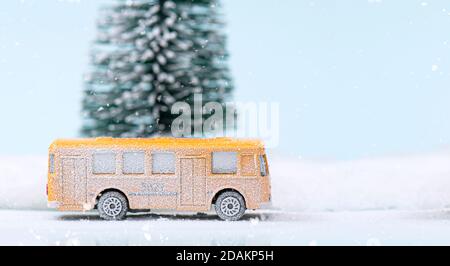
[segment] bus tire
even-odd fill
[[[100,198],[97,206],[100,217],[105,220],[120,220],[124,219],[127,213],[128,209],[128,202],[126,198],[122,193],[115,191],[111,191],[103,194]]]
[[[231,221],[236,221],[240,219],[244,214],[246,210],[245,201],[241,194],[233,191],[227,191],[220,194],[215,203],[215,209],[217,214],[222,220]]]

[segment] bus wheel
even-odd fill
[[[102,195],[99,200],[97,207],[101,218],[108,220],[120,220],[124,219],[128,210],[128,202],[124,195],[120,193],[115,191],[110,191],[112,192],[107,192]]]
[[[218,216],[223,220],[232,221],[236,221],[240,219],[244,214],[246,209],[245,204],[244,198],[238,193],[233,191],[224,192],[220,194],[216,201],[215,205],[215,209]]]

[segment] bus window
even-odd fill
[[[266,161],[265,156],[261,155],[259,156],[260,166],[260,170],[261,176],[267,176],[267,165]]]
[[[116,172],[116,157],[114,153],[108,153],[104,152],[106,153],[95,153],[93,156],[93,173],[96,174],[115,174]]]
[[[126,174],[144,174],[145,172],[145,153],[143,152],[127,152],[123,153],[123,173]]]
[[[152,153],[152,173],[155,174],[174,174],[175,172],[175,156],[173,152],[161,152],[157,153]]]
[[[212,172],[215,174],[236,174],[237,172],[237,152],[213,152],[212,155]]]
[[[50,154],[49,159],[49,171],[52,175],[53,174],[55,169],[55,164],[54,166],[55,162],[55,158],[54,154]]]

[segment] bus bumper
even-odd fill
[[[47,203],[47,207],[49,208],[56,209],[60,206],[60,203],[56,201],[48,201]]]

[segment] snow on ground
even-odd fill
[[[159,214],[132,214],[126,221],[108,222],[100,220],[96,214],[62,213],[46,211],[0,210],[0,245],[450,245],[450,213],[443,211],[377,211],[304,213],[272,212],[255,212],[247,214],[240,222],[221,222],[214,216]]]
[[[310,161],[278,156],[270,156],[269,161],[272,180],[273,204],[285,211],[342,211],[388,209],[413,210],[440,209],[450,206],[450,153],[440,153],[356,160],[357,161]],[[47,163],[47,157],[0,157],[0,209],[46,209],[46,198],[45,194]]]

